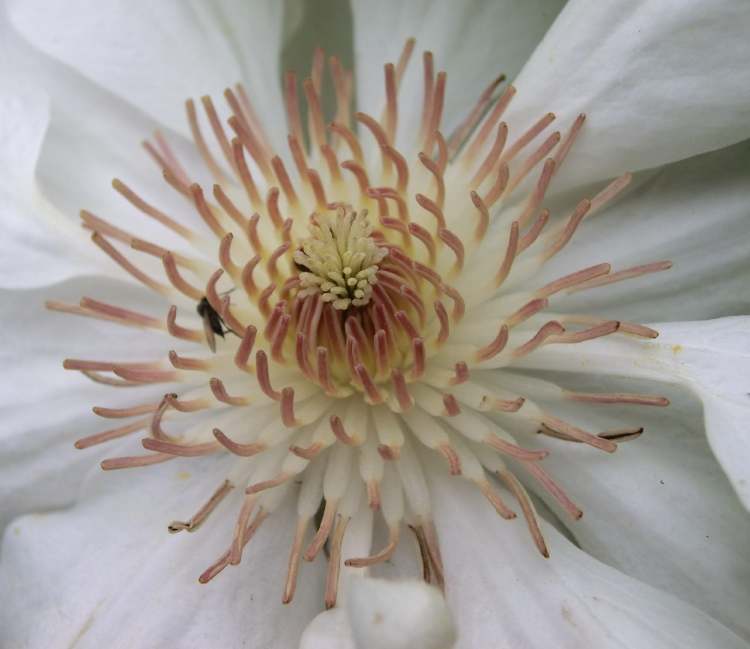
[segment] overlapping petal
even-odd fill
[[[323,561],[302,566],[306,577],[300,581],[293,604],[281,606],[281,584],[286,570],[287,554],[279,551],[278,539],[292,523],[294,513],[288,506],[276,511],[262,526],[246,549],[248,556],[239,568],[229,567],[212,583],[199,585],[196,577],[224,551],[234,523],[237,494],[214,513],[211,523],[192,534],[169,535],[167,525],[173,520],[191,515],[217,485],[215,480],[227,470],[227,457],[205,462],[173,461],[158,471],[96,475],[86,484],[86,497],[73,510],[31,515],[14,521],[6,534],[0,566],[4,587],[13,594],[0,609],[0,634],[4,646],[153,647],[199,648],[248,646],[287,649],[296,645],[305,625],[319,611]]]
[[[731,317],[699,322],[653,324],[661,335],[653,341],[599,339],[587,342],[575,351],[560,345],[545,348],[531,358],[523,360],[521,365],[538,369],[570,371],[638,378],[682,384],[696,394],[703,402],[703,414],[707,437],[712,449],[744,504],[750,506],[750,437],[746,431],[750,410],[750,317]]]
[[[575,0],[568,3],[517,78],[519,94],[507,117],[529,125],[548,111],[554,111],[562,124],[571,122],[580,111],[592,117],[576,147],[576,163],[561,172],[560,184],[577,185],[612,177],[624,171],[650,168],[732,144],[750,137],[750,52],[746,36],[750,27],[750,6],[740,0],[718,0],[709,4],[696,0],[672,0],[664,2],[617,0],[602,2]]]
[[[2,133],[19,182],[0,184],[0,199],[15,236],[42,271],[12,274],[19,254],[7,256],[12,285],[33,285],[79,273],[79,266],[44,266],[61,248],[45,237],[36,210],[40,197],[50,198],[67,213],[51,219],[68,232],[80,201],[109,212],[111,205],[93,189],[124,169],[141,179],[133,152],[137,138],[162,125],[185,134],[182,101],[197,92],[216,93],[239,78],[260,89],[262,116],[278,116],[280,4],[211,3],[107,6],[79,0],[71,3],[16,3],[11,10],[14,26],[41,51],[29,59],[59,93],[14,93],[0,108],[10,127]],[[5,540],[2,574],[19,599],[0,611],[0,627],[10,643],[44,646],[61,641],[84,646],[234,646],[291,646],[320,606],[321,578],[304,579],[291,612],[272,597],[283,577],[286,558],[275,539],[293,518],[280,510],[253,541],[253,557],[209,587],[196,586],[196,554],[210,561],[223,550],[232,522],[226,502],[216,514],[217,524],[199,533],[201,540],[167,537],[164,526],[191,502],[200,505],[228,460],[169,462],[163,470],[133,473],[88,478],[84,501],[69,512],[24,517],[12,524]],[[521,76],[518,110],[532,117],[551,108],[567,121],[590,105],[593,119],[575,149],[582,162],[560,180],[562,188],[666,163],[737,142],[750,133],[743,33],[750,14],[740,3],[726,1],[701,11],[692,2],[656,9],[646,3],[597,5],[574,0],[561,15]],[[462,648],[501,642],[520,647],[746,647],[731,631],[687,605],[597,563],[546,527],[554,559],[545,562],[534,551],[521,524],[496,521],[475,493],[440,473],[433,481],[452,606],[458,614]],[[648,561],[629,551],[635,539],[585,521],[579,533],[582,547],[624,571],[683,596],[736,629],[748,631],[741,612],[748,600],[740,579],[749,566],[736,540],[747,531],[691,420],[673,427],[653,418],[666,434],[646,450],[619,452],[640,470],[615,479],[583,449],[577,477],[590,476],[582,505],[592,485],[600,485],[591,510],[603,518],[626,517],[645,507]],[[575,256],[588,258],[608,227],[615,231],[606,261],[630,266],[656,255],[673,259],[677,269],[662,287],[645,280],[645,295],[617,289],[593,305],[625,310],[634,320],[661,301],[666,319],[722,315],[743,310],[748,260],[744,247],[746,143],[644,175],[640,189],[592,229]],[[538,369],[581,370],[680,382],[701,397],[709,441],[741,497],[750,502],[750,446],[744,422],[750,412],[750,326],[745,318],[659,327],[663,336],[653,343],[594,341],[583,348],[544,350],[531,360]],[[417,36],[420,47],[433,48],[449,73],[448,125],[496,72],[514,74],[557,12],[559,2],[395,4],[389,9],[355,4],[356,51],[367,81],[358,94],[359,107],[377,115],[382,88],[373,82],[372,60],[396,59],[406,37]],[[68,504],[77,490],[82,462],[53,463],[70,439],[55,429],[73,423],[81,400],[91,401],[78,382],[51,380],[35,386],[33,377],[53,372],[45,359],[58,354],[55,340],[75,333],[44,324],[16,335],[5,363],[14,367],[10,427],[0,439],[13,466],[0,479],[13,513]],[[643,488],[658,474],[670,479],[663,501],[615,499],[635,475]],[[320,615],[305,637],[311,644],[345,632],[342,612]],[[416,121],[421,94],[420,63],[413,60],[400,99]],[[352,614],[359,643],[370,629],[378,592],[370,592]],[[8,294],[12,317],[38,318],[36,293]],[[369,547],[373,516],[368,514],[347,541]],[[78,113],[93,101],[107,118],[82,120]],[[690,544],[659,542],[658,535],[692,535]],[[710,91],[701,82],[718,68],[727,72]],[[692,437],[690,446],[669,454],[684,429]],[[703,513],[701,527],[690,523],[691,504]],[[41,401],[48,407],[31,422],[27,415]],[[108,344],[102,335],[87,349],[104,350]],[[719,526],[713,545],[706,543],[711,526]],[[664,506],[677,513],[671,530]],[[720,32],[726,48],[710,48]],[[560,454],[561,476],[571,471]],[[671,560],[658,561],[666,546]],[[41,163],[36,162],[47,129]],[[55,489],[38,488],[46,479]]]
[[[672,261],[670,270],[572,294],[561,301],[561,309],[567,312],[584,312],[637,320],[697,320],[750,312],[750,248],[746,245],[750,224],[750,142],[743,142],[734,146],[669,165],[637,177],[627,195],[606,211],[585,221],[576,233],[574,245],[544,268],[544,275],[551,279],[579,269],[581,259],[611,263],[613,272],[660,260]]]
[[[72,232],[72,224],[61,218],[59,212],[41,197],[35,177],[37,159],[49,122],[49,102],[46,93],[32,82],[24,81],[14,70],[13,51],[5,40],[0,44],[0,72],[3,76],[0,92],[0,166],[3,170],[0,180],[0,218],[4,233],[0,241],[0,285],[7,286],[33,285],[57,280],[74,272],[84,272],[87,256],[76,260],[75,252],[83,247],[80,243],[81,234]],[[0,27],[0,33],[4,37],[8,34]]]
[[[54,299],[75,304],[83,293],[99,300],[117,295],[126,302],[137,303],[142,311],[154,306],[144,302],[144,293],[121,283],[88,277],[38,290],[0,292],[3,305],[0,320],[4,332],[4,344],[0,355],[5,375],[0,406],[3,416],[0,425],[0,528],[14,515],[70,504],[77,495],[79,486],[89,470],[98,471],[98,461],[103,451],[96,448],[75,450],[72,443],[78,438],[121,425],[122,421],[84,416],[93,404],[110,407],[126,407],[139,397],[145,402],[158,400],[165,390],[164,386],[115,390],[92,382],[77,373],[64,370],[61,363],[66,356],[94,360],[148,360],[153,352],[163,353],[163,337],[137,328],[117,328],[106,322],[51,313],[44,306],[45,299]],[[153,313],[164,310],[160,305]]]
[[[745,648],[749,645],[728,629],[696,609],[669,595],[650,587],[598,562],[577,548],[548,525],[544,524],[544,533],[549,542],[551,558],[543,559],[529,541],[522,521],[507,522],[486,514],[486,503],[479,495],[459,481],[438,477],[430,483],[441,506],[435,512],[449,587],[447,597],[456,617],[459,637],[457,649],[485,646],[507,646],[528,648],[595,649],[631,647],[716,649]]]
[[[278,82],[278,54],[281,48],[283,4],[274,2],[239,3],[230,1],[135,3],[124,1],[104,4],[88,0],[74,2],[11,2],[9,13],[14,26],[33,44],[42,51],[66,63],[94,82],[143,111],[165,126],[189,134],[183,115],[184,99],[197,93],[220,95],[226,87],[244,79],[252,88],[263,88],[261,105],[257,107],[262,117],[271,118],[281,104]]]
[[[423,87],[423,68],[419,53],[426,50],[435,53],[435,71],[443,70],[447,73],[448,89],[444,111],[447,135],[466,117],[474,102],[493,79],[502,74],[513,80],[563,5],[559,0],[532,0],[525,2],[475,0],[463,2],[421,0],[417,2],[400,2],[396,0],[380,3],[357,0],[353,5],[357,92],[359,109],[378,116],[383,102],[383,84],[371,81],[382,78],[383,61],[396,62],[406,40],[411,37],[416,38],[417,46],[400,88],[399,103],[404,107],[398,135],[410,143],[419,124]]]
[[[631,405],[590,405],[583,410],[580,403],[569,401],[548,403],[561,418],[592,431],[644,428],[643,434],[636,440],[621,445],[610,457],[594,450],[546,438],[541,444],[552,451],[543,463],[582,508],[585,516],[575,522],[560,511],[559,519],[585,552],[635,578],[668,592],[701,609],[746,638],[750,637],[746,612],[750,606],[750,562],[746,541],[750,532],[750,520],[710,450],[704,431],[699,400],[682,387],[599,376],[595,377],[559,375],[558,383],[568,389],[585,393],[626,392],[666,396],[671,401],[668,407],[639,407]],[[539,494],[557,512],[558,508],[544,492]]]

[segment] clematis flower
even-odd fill
[[[449,646],[453,631],[435,591],[411,582],[369,580],[362,574],[422,579],[444,589],[460,647],[748,646],[747,433],[750,352],[747,312],[750,85],[746,36],[750,12],[743,2],[607,3],[522,3],[352,3],[355,70],[318,49],[305,69],[279,77],[284,13],[277,3],[110,5],[82,1],[10,4],[2,25],[3,268],[6,372],[2,486],[7,527],[0,563],[6,595],[0,613],[5,646],[295,646]],[[287,17],[305,31],[306,8],[289,5]]]

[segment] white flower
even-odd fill
[[[0,185],[6,372],[2,464],[3,515],[10,519],[0,566],[7,595],[0,611],[5,646],[289,646],[378,645],[377,619],[403,646],[449,644],[452,626],[417,623],[444,614],[431,589],[348,577],[360,571],[443,583],[462,647],[748,646],[748,520],[705,443],[703,432],[741,500],[750,502],[747,431],[750,354],[748,319],[729,317],[747,311],[750,99],[749,8],[743,2],[605,3],[546,3],[353,3],[355,75],[316,55],[310,83],[278,85],[283,15],[278,3],[98,3],[14,2],[1,24]],[[343,125],[327,130],[318,107],[323,68],[330,67],[337,102],[334,121],[348,126],[355,95],[359,141]],[[96,415],[119,420],[103,434],[80,415],[106,398]],[[302,128],[291,88],[307,99],[310,124]],[[72,217],[83,206],[82,222],[104,255],[97,255]],[[513,76],[530,54],[514,85],[486,84],[503,71]],[[133,145],[153,132],[147,149],[164,174]],[[43,314],[43,299],[54,309],[93,319]],[[301,636],[318,611],[346,599],[347,607],[321,614]],[[300,154],[305,130],[313,146]]]

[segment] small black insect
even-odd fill
[[[208,345],[212,352],[216,352],[216,343],[215,336],[217,335],[224,338],[226,333],[234,333],[231,329],[227,327],[221,315],[214,309],[205,296],[199,302],[196,307],[197,312],[201,316]]]

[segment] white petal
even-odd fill
[[[228,548],[241,494],[232,493],[196,533],[169,535],[165,526],[173,519],[191,515],[221,482],[232,457],[187,461],[178,460],[149,469],[97,475],[87,486],[87,498],[71,510],[22,518],[11,524],[6,534],[0,568],[3,583],[13,594],[0,610],[0,625],[6,645],[37,648],[57,646],[100,647],[173,647],[180,649],[241,646],[256,649],[295,647],[306,622],[315,615],[322,601],[322,561],[302,566],[295,599],[289,607],[280,603],[293,526],[294,507],[292,502],[271,514],[247,547],[239,567],[228,567],[208,585],[199,584],[196,577]]]
[[[468,113],[484,88],[501,73],[513,78],[556,16],[563,3],[556,0],[534,0],[522,2],[475,0],[471,2],[438,1],[402,2],[395,0],[377,3],[357,0],[353,7],[358,108],[379,118],[384,99],[383,62],[396,62],[407,38],[416,37],[417,44],[399,92],[399,139],[411,145],[418,128],[422,101],[423,77],[421,53],[428,49],[435,54],[435,71],[446,70],[448,82],[444,112],[444,133],[446,137]]]
[[[40,50],[68,64],[99,85],[136,106],[158,121],[185,134],[189,133],[184,116],[184,99],[199,94],[220,95],[227,86],[244,79],[250,86],[264,89],[262,116],[271,117],[281,104],[274,102],[278,96],[278,56],[280,48],[282,4],[273,2],[245,3],[218,2],[209,4],[172,1],[153,3],[120,1],[104,5],[93,0],[77,0],[73,2],[24,2],[11,4],[10,15],[15,27]]]
[[[300,642],[299,649],[356,649],[352,635],[351,627],[345,610],[341,608],[335,608],[319,614],[313,619],[303,633]]]
[[[459,638],[457,649],[487,646],[585,648],[597,649],[626,647],[718,649],[749,647],[725,627],[691,606],[605,566],[578,549],[547,524],[542,525],[552,556],[543,559],[530,541],[522,520],[506,521],[499,519],[476,490],[463,481],[448,478],[444,469],[435,464],[431,482],[436,504],[435,516],[445,565],[448,601],[457,619]]]
[[[700,322],[652,324],[661,335],[653,341],[645,342],[628,339],[615,340],[610,337],[576,345],[548,345],[522,361],[521,365],[534,368],[642,378],[683,384],[702,400],[707,437],[712,449],[745,506],[750,507],[750,438],[746,432],[750,411],[750,317],[731,317]]]
[[[670,260],[674,264],[669,270],[574,294],[561,303],[560,310],[568,312],[585,312],[633,320],[685,320],[711,318],[746,312],[750,299],[750,248],[746,243],[750,235],[748,169],[750,165],[750,141],[670,165],[634,184],[626,197],[590,220],[585,220],[568,248],[544,268],[540,284],[596,263],[610,262],[614,272],[655,261]]]
[[[168,347],[164,336],[110,323],[45,311],[44,300],[52,298],[76,304],[82,295],[131,305],[140,303],[141,310],[157,314],[154,301],[144,301],[143,292],[114,282],[88,278],[70,282],[52,289],[13,292],[0,291],[3,309],[0,313],[0,326],[4,332],[0,361],[4,369],[4,381],[0,406],[3,415],[0,433],[0,527],[13,515],[70,504],[75,497],[88,469],[96,466],[101,455],[112,451],[101,446],[79,451],[72,446],[75,439],[120,425],[124,422],[98,418],[90,412],[92,406],[122,407],[155,401],[166,391],[165,386],[117,389],[93,383],[76,372],[64,370],[61,363],[66,357],[100,360],[149,359],[163,357]]]
[[[658,3],[626,0],[596,3],[585,0],[573,0],[563,10],[517,79],[518,95],[507,116],[514,129],[531,123],[550,110],[556,113],[561,124],[569,124],[580,111],[588,114],[587,123],[568,163],[559,176],[561,184],[579,184],[660,165],[738,142],[750,136],[750,51],[747,46],[747,34],[750,29],[750,4],[734,0],[717,0],[708,4],[699,0],[667,0]]]
[[[0,214],[2,219],[3,235],[0,239],[0,286],[26,286],[51,282],[77,272],[82,272],[86,262],[79,261],[73,252],[80,249],[81,233],[72,231],[41,198],[34,179],[34,175],[41,144],[49,122],[49,100],[41,89],[18,74],[14,67],[17,61],[11,56],[14,52],[5,39],[7,32],[0,26],[0,101],[0,168],[4,171],[0,176]]]
[[[750,521],[709,448],[702,425],[699,401],[682,388],[601,377],[565,377],[562,387],[585,392],[608,392],[627,391],[664,395],[672,402],[665,408],[582,404],[568,401],[549,404],[549,412],[591,431],[644,427],[645,433],[636,440],[620,446],[614,455],[581,446],[546,438],[539,443],[552,451],[543,464],[585,513],[582,519],[574,522],[562,512],[560,518],[582,549],[615,568],[689,602],[746,637],[750,637],[750,623],[746,617],[750,606],[750,556],[746,540],[750,535]]]
[[[422,649],[450,649],[455,641],[455,632],[450,612],[442,595],[435,587],[427,585],[423,581],[374,579],[366,577],[352,577],[348,589],[349,595],[344,608],[337,608],[318,615],[303,633],[300,649],[411,649],[415,647]]]
[[[442,595],[435,587],[429,586],[422,581],[394,581],[379,579],[355,578],[350,581],[350,594],[346,607],[357,648],[362,649],[410,649],[417,646],[423,649],[450,649],[455,641],[455,632],[451,616]]]
[[[166,230],[134,212],[110,187],[111,178],[117,174],[150,201],[160,197],[156,204],[168,212],[176,205],[158,171],[138,143],[155,129],[154,122],[61,64],[34,50],[4,21],[0,21],[0,108],[0,131],[2,164],[9,171],[0,178],[0,197],[5,235],[2,239],[0,285],[16,289],[64,281],[68,277],[90,273],[124,276],[119,269],[89,242],[87,233],[80,225],[78,215],[80,208],[86,208],[147,239],[163,236]]]

